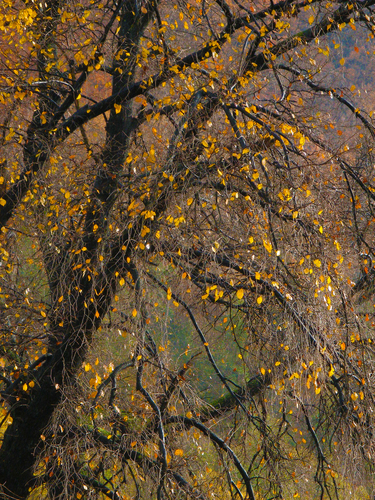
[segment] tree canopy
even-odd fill
[[[46,0],[2,0],[0,7],[0,402],[0,494],[2,498],[101,499],[223,499],[368,498],[374,494],[375,324],[375,186],[373,140],[375,0],[258,0],[174,0]]]

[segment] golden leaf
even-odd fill
[[[263,240],[263,244],[268,253],[271,253],[272,251],[272,244],[267,240]]]

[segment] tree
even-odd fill
[[[251,498],[342,498],[361,484],[358,498],[370,493],[374,451],[374,229],[373,122],[366,92],[372,93],[372,78],[363,65],[373,65],[374,1],[285,0],[278,2],[196,1],[188,2],[114,0],[73,2],[66,0],[39,2],[10,0],[1,4],[1,162],[0,185],[1,263],[0,274],[2,439],[0,453],[1,498]],[[363,79],[344,59],[357,63],[362,60]]]

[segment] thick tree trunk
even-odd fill
[[[43,434],[50,424],[55,410],[60,401],[63,394],[63,389],[75,380],[75,376],[86,354],[90,334],[98,325],[98,319],[96,323],[94,309],[88,311],[81,308],[81,314],[77,314],[76,323],[67,333],[63,342],[47,360],[42,364],[34,375],[35,387],[24,393],[20,383],[18,387],[18,394],[14,391],[9,396],[9,402],[13,402],[10,412],[13,421],[5,431],[3,443],[0,450],[0,484],[4,489],[4,493],[16,498],[23,499],[27,497],[29,490],[35,481],[34,470],[38,462],[39,453],[43,447],[44,439]],[[109,306],[110,300],[107,295],[101,305],[103,314]],[[80,322],[81,328],[76,327]],[[81,327],[86,323],[86,328]]]
[[[61,261],[53,268],[49,268],[48,244],[43,250],[53,306],[51,310],[50,325],[51,329],[49,347],[51,356],[37,372],[35,388],[24,393],[21,384],[17,387],[18,393],[9,395],[12,404],[10,412],[13,422],[6,430],[0,452],[0,485],[3,489],[3,497],[22,499],[26,498],[35,481],[34,472],[44,440],[43,434],[51,423],[54,412],[61,399],[64,388],[73,381],[84,357],[94,331],[107,311],[110,304],[115,283],[112,279],[114,269],[99,274],[95,284],[80,273],[73,275],[70,270],[74,267],[69,253],[61,251]],[[112,110],[108,121],[106,142],[102,155],[102,163],[93,188],[92,203],[87,212],[83,242],[87,248],[86,257],[91,254],[94,263],[97,248],[97,232],[93,228],[95,224],[104,232],[108,223],[107,215],[116,200],[118,185],[117,177],[122,168],[129,144],[132,122],[131,103],[124,103],[119,113]],[[121,20],[118,41],[118,56],[114,62],[114,67],[113,86],[114,93],[134,82],[136,59],[140,38],[150,19],[151,11],[145,15],[134,12],[134,2],[123,2],[121,9]],[[35,112],[29,132],[28,143],[25,149],[25,159],[30,167],[16,187],[5,196],[7,211],[0,220],[0,225],[9,219],[17,203],[30,185],[33,173],[39,172],[48,158],[48,141],[38,141],[37,129],[39,113]],[[63,285],[68,289],[61,291],[61,275],[64,271],[69,278]],[[70,296],[66,304],[57,302],[57,296]],[[95,288],[105,291],[98,298],[94,292]],[[54,110],[49,109],[47,100],[46,111],[53,117]],[[73,319],[71,311],[76,311]],[[65,326],[60,328],[59,323]]]
[[[32,401],[28,403],[21,398],[15,405],[16,407],[12,411],[13,422],[7,429],[4,435],[4,440],[0,452],[0,483],[4,489],[3,496],[8,494],[12,498],[26,498],[34,479],[34,468],[38,453],[38,449],[43,443],[43,432],[50,422],[53,412],[61,397],[61,391],[56,389],[50,377],[46,377],[43,384],[37,390],[33,397]]]

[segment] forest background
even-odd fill
[[[374,290],[375,266],[374,60],[375,0],[353,1],[294,0],[268,1],[72,0],[38,1],[3,0],[0,5],[0,366],[0,498],[156,499],[372,499],[374,494],[375,303]]]

